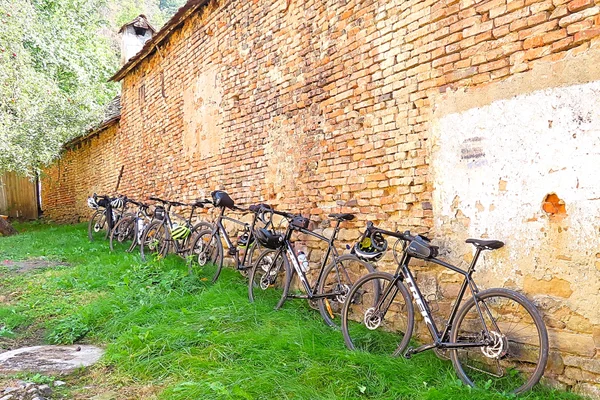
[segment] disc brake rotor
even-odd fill
[[[499,359],[507,353],[508,348],[507,344],[506,337],[498,332],[494,331],[490,331],[490,337],[493,342],[491,345],[481,348],[482,353],[489,358]]]
[[[338,284],[335,289],[336,293],[340,293],[336,295],[336,300],[340,303],[345,303],[348,294],[350,290],[350,285],[344,284]]]
[[[377,313],[376,313],[375,309],[371,307],[371,308],[367,309],[364,316],[364,321],[365,325],[368,329],[373,330],[377,329],[381,324],[382,320],[381,321],[381,316]]]

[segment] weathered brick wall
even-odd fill
[[[101,194],[114,193],[121,165],[119,158],[119,124],[115,123],[89,139],[64,152],[60,160],[44,170],[42,176],[42,208],[46,219],[62,222],[76,222],[87,219],[93,211],[87,205],[86,199],[93,193]]]
[[[434,188],[439,171],[434,175],[430,167],[432,130],[436,129],[438,98],[459,90],[484,96],[488,87],[520,75],[536,80],[536,68],[597,52],[600,32],[600,5],[592,0],[493,0],[489,1],[379,0],[291,0],[269,1],[223,1],[192,17],[123,80],[121,128],[118,147],[91,145],[107,157],[117,157],[125,167],[121,190],[130,196],[145,198],[152,194],[185,200],[206,196],[211,189],[225,188],[241,205],[264,200],[282,209],[310,214],[314,221],[326,220],[326,212],[348,211],[358,213],[358,221],[346,227],[362,227],[367,219],[387,228],[448,235],[454,242],[466,238],[434,225]],[[548,375],[561,383],[589,393],[598,393],[600,322],[595,307],[579,307],[557,297],[555,308],[546,310],[554,320],[576,308],[584,323],[580,329],[574,323],[565,333],[559,329],[552,333],[553,354]],[[434,269],[420,270],[422,279],[432,276],[440,282],[442,309],[449,304],[457,280]],[[548,87],[562,85],[561,77],[570,71],[549,71],[557,78],[546,80]],[[89,194],[91,176],[70,183]],[[341,235],[344,242],[353,242],[358,231],[350,228]],[[66,155],[86,164],[86,150]],[[466,224],[464,214],[455,209],[454,220]],[[357,206],[340,208],[339,203],[355,199]],[[564,345],[578,337],[582,347]],[[107,181],[104,191],[111,191],[112,181]],[[62,215],[71,215],[71,205]],[[470,256],[458,251],[453,255]]]

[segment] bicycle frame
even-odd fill
[[[312,299],[328,298],[336,294],[332,293],[315,294],[314,287],[320,281],[327,265],[330,256],[333,252],[333,260],[337,259],[340,256],[333,244],[336,239],[339,232],[341,221],[337,221],[337,224],[331,237],[329,238],[322,235],[303,228],[292,227],[290,224],[288,227],[285,238],[285,244],[284,248],[280,249],[276,257],[284,250],[294,269],[298,275],[306,292],[304,295],[296,295],[292,294],[288,296],[289,298]],[[291,245],[290,238],[293,231],[298,231],[301,233],[309,235],[328,243],[328,249],[320,267],[319,274],[315,281],[315,284],[311,285],[306,274],[301,268],[294,250]]]
[[[236,247],[233,243],[228,234],[223,224],[222,225],[222,220],[226,220],[245,227],[249,226],[248,247],[252,241],[253,243],[254,230],[258,216],[258,214],[254,212],[254,216],[251,224],[250,225],[246,223],[228,216],[224,215],[225,207],[222,207],[218,216],[215,221],[214,227],[211,236],[214,236],[218,232],[220,236],[224,238],[227,248],[230,251]],[[243,267],[245,266],[250,252],[245,250],[242,260],[238,260],[239,265],[238,269],[246,269],[250,267]]]
[[[167,225],[169,233],[168,241],[173,243],[175,247],[175,252],[177,253],[181,252],[182,248],[186,242],[191,236],[190,234],[184,238],[180,239],[173,239],[170,232],[173,228],[173,223],[170,216],[172,204],[168,203],[165,214],[165,219],[162,223]],[[185,221],[186,227],[191,228],[192,224],[191,223],[196,207],[192,205],[192,209],[190,215]]]
[[[487,346],[491,343],[489,339],[490,335],[478,301],[475,302],[475,306],[484,327],[485,337],[484,341],[480,342],[450,343],[448,340],[455,318],[468,287],[471,291],[472,297],[476,300],[479,290],[472,278],[478,260],[482,250],[478,247],[469,267],[466,271],[436,258],[426,260],[461,274],[464,277],[458,295],[443,329],[441,333],[436,323],[428,304],[415,281],[414,277],[408,266],[411,258],[405,251],[394,274],[394,278],[390,285],[384,290],[375,308],[381,310],[384,316],[388,309],[382,307],[388,297],[399,281],[407,285],[413,299],[416,304],[434,342],[414,349],[408,349],[404,356],[408,356],[434,348],[446,349]],[[386,231],[378,228],[372,228],[371,232],[378,232],[395,237],[399,237],[397,232]],[[392,296],[396,295],[395,291]]]

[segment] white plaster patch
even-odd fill
[[[497,100],[486,106],[444,116],[434,122],[432,128],[432,167],[434,182],[433,199],[436,231],[444,235],[448,242],[482,236],[506,241],[508,247],[499,254],[486,256],[494,263],[484,263],[485,271],[494,275],[488,279],[497,284],[509,280],[522,283],[523,274],[532,274],[538,279],[549,279],[554,276],[570,281],[574,292],[568,302],[575,308],[592,309],[600,300],[600,270],[594,266],[596,253],[600,253],[600,173],[600,81],[585,84],[541,90],[503,100]],[[565,202],[567,215],[563,220],[551,220],[541,208],[543,200],[550,193],[554,193]],[[600,313],[596,313],[590,320],[600,323]],[[453,222],[458,218],[465,218],[463,225]]]
[[[183,97],[184,102],[183,106],[184,128],[182,140],[184,149],[191,158],[199,154],[201,159],[209,158],[218,154],[223,145],[223,137],[220,126],[222,112],[221,107],[223,92],[217,71],[213,69],[205,71],[199,74],[195,81],[184,90]]]

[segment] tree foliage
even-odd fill
[[[101,120],[104,107],[117,93],[118,85],[108,83],[107,79],[119,68],[119,49],[116,34],[119,25],[144,12],[155,18],[155,25],[160,26],[176,9],[178,0],[148,0],[142,2],[111,0],[0,0],[0,170],[11,170],[31,175],[37,168],[50,162],[58,156],[64,143],[73,138],[82,134]]]

